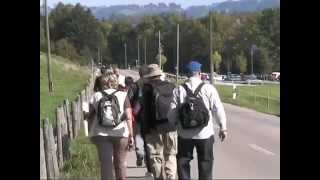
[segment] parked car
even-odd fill
[[[225,81],[241,81],[242,79],[240,75],[236,74],[231,74],[227,76],[224,80]]]
[[[259,79],[247,79],[246,82],[248,84],[263,84],[263,81]]]

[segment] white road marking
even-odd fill
[[[261,147],[255,144],[249,144],[249,148],[250,147],[255,150],[261,152],[262,152],[268,155],[275,156],[276,154]]]

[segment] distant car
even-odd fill
[[[263,81],[259,79],[247,79],[246,82],[248,84],[263,84]]]
[[[224,81],[241,81],[242,80],[240,75],[235,74],[231,74],[225,78],[224,77]]]

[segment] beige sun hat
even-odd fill
[[[148,65],[148,68],[149,72],[145,75],[144,76],[145,78],[157,76],[161,76],[162,75],[162,71],[157,64],[152,64]]]

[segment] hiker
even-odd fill
[[[118,79],[119,85],[118,89],[121,90],[125,90],[126,86],[125,88],[126,85],[125,84],[125,76],[121,74],[120,75],[120,71],[119,69],[115,64],[112,68],[113,72],[117,77]]]
[[[219,136],[223,142],[227,136],[226,117],[223,105],[215,88],[213,85],[205,83],[201,80],[201,64],[196,61],[191,61],[187,66],[189,79],[183,84],[175,88],[173,93],[173,97],[168,115],[169,121],[177,124],[178,130],[178,155],[177,153],[178,172],[179,180],[190,180],[190,162],[193,158],[193,149],[196,147],[198,159],[198,169],[199,175],[198,179],[205,180],[209,180],[213,179],[212,168],[213,170],[213,162],[214,158],[213,155],[214,133],[213,118],[215,118],[220,128]]]
[[[137,157],[136,164],[139,167],[141,167],[144,160],[147,170],[146,176],[152,176],[149,157],[146,146],[145,142],[144,144],[145,138],[144,133],[142,128],[141,127],[142,120],[143,116],[142,109],[141,103],[142,105],[142,96],[143,76],[148,73],[148,66],[146,65],[142,65],[139,70],[139,74],[140,78],[133,84],[130,87],[128,91],[128,95],[133,111],[133,113],[135,121],[134,126],[135,143],[136,159]]]
[[[175,85],[167,81],[162,81],[161,78],[162,72],[157,64],[150,64],[148,67],[148,74],[144,75],[145,80],[143,87],[143,100],[142,104],[143,116],[142,126],[143,132],[145,136],[145,142],[147,145],[147,152],[149,152],[150,160],[151,171],[153,175],[156,180],[162,180],[167,179],[171,180],[176,178],[176,173],[177,167],[176,163],[177,143],[177,134],[176,130],[175,125],[170,123],[167,118],[167,114],[170,106],[170,101],[172,98]]]
[[[90,101],[88,119],[92,125],[91,126],[89,134],[92,142],[96,145],[101,166],[101,180],[114,180],[114,175],[113,170],[115,173],[115,179],[119,180],[123,180],[127,178],[126,169],[126,158],[128,149],[133,148],[134,142],[132,128],[132,119],[131,115],[132,111],[130,103],[126,92],[116,90],[118,87],[118,79],[114,74],[110,72],[100,78],[101,91],[95,92]]]
[[[128,90],[134,83],[134,79],[130,76],[126,76],[125,79],[125,90],[128,91]]]
[[[100,86],[101,88],[100,81],[102,80],[100,80],[102,76],[103,76],[108,72],[109,74],[110,70],[109,72],[105,67],[101,67],[100,71],[100,75],[96,77],[94,85],[94,92],[102,91],[101,90]]]

